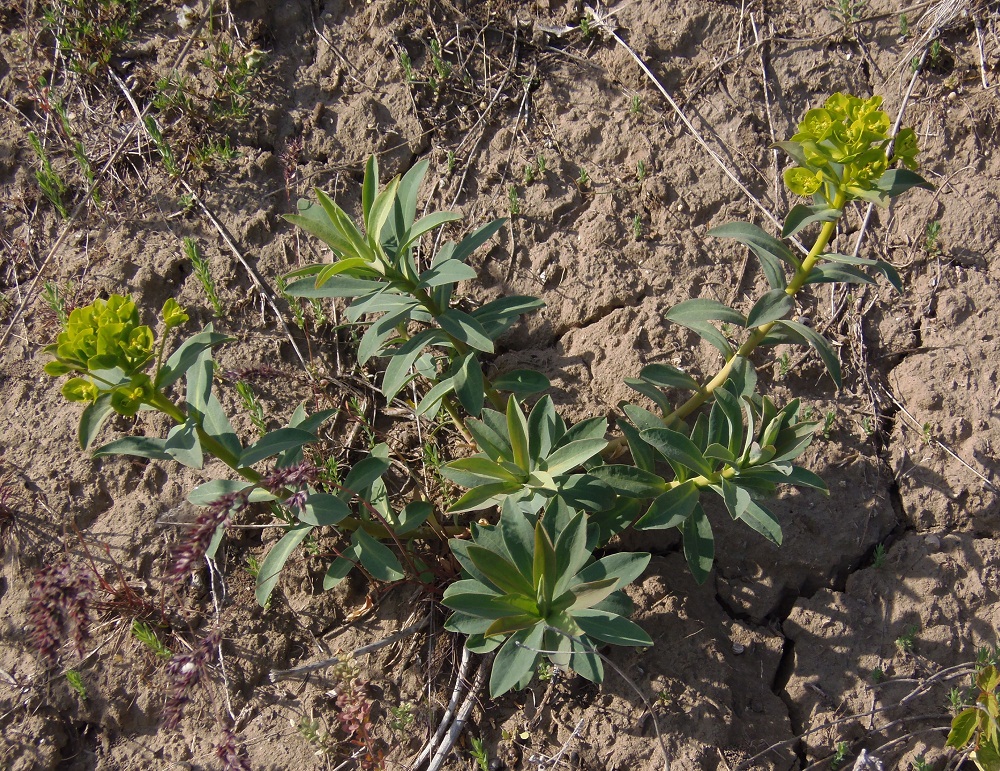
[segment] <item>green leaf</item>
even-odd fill
[[[970,707],[957,714],[952,722],[950,731],[945,745],[959,750],[966,747],[974,736],[979,720],[979,710],[975,707]]]
[[[887,262],[882,260],[878,260],[873,272],[883,274],[893,287],[898,293],[902,293],[902,283],[901,278],[894,266]]]
[[[309,534],[314,527],[306,524],[300,524],[289,529],[284,535],[270,550],[260,565],[256,583],[255,596],[258,603],[261,607],[265,606],[276,584],[281,571],[292,552]]]
[[[557,495],[564,501],[573,508],[593,512],[603,511],[614,505],[616,496],[612,488],[601,480],[589,474],[577,474],[568,476],[561,476],[556,479],[557,489]]]
[[[512,450],[509,442],[506,438],[506,430],[505,417],[492,410],[485,410],[482,415],[483,420],[469,419],[466,425],[480,449],[492,460],[498,461],[502,458],[512,459]],[[499,418],[497,427],[502,429],[502,433],[487,422],[487,418]]]
[[[321,289],[334,277],[345,273],[355,278],[376,278],[379,274],[371,269],[367,260],[361,257],[347,257],[327,265],[317,274],[314,283],[315,289]]]
[[[394,206],[396,195],[400,182],[400,178],[396,177],[377,195],[373,202],[366,231],[369,246],[373,250],[380,248],[379,240],[382,230],[389,218]]]
[[[810,470],[797,466],[793,466],[792,471],[787,477],[787,483],[800,487],[807,487],[816,489],[826,494],[829,494],[829,490],[823,479]]]
[[[429,166],[429,159],[424,158],[407,171],[400,181],[396,195],[402,206],[402,214],[408,228],[414,220],[416,214],[418,191]]]
[[[210,436],[215,439],[235,457],[239,457],[242,450],[242,445],[233,428],[220,402],[214,393],[210,392],[201,422],[202,429]]]
[[[347,504],[337,496],[326,493],[313,492],[306,498],[305,505],[298,513],[298,519],[303,523],[318,526],[333,526],[351,515],[351,511]]]
[[[498,463],[486,458],[473,456],[449,462],[441,469],[446,478],[451,478],[447,472],[453,469],[468,472],[478,477],[489,479],[518,483],[522,481],[509,470]]]
[[[527,575],[522,575],[516,566],[495,551],[473,543],[466,550],[467,556],[496,589],[505,594],[534,598],[535,590]]]
[[[643,430],[640,435],[643,440],[647,442],[660,452],[665,458],[676,462],[703,475],[709,475],[713,473],[713,468],[693,441],[681,433],[665,428]]]
[[[828,340],[811,328],[800,323],[790,320],[781,320],[776,322],[776,326],[780,326],[796,334],[816,350],[834,381],[838,389],[842,388],[842,381],[839,360]]]
[[[920,175],[908,169],[889,169],[884,173],[876,184],[877,188],[891,198],[899,195],[914,187],[918,187],[934,191],[934,186],[928,182]]]
[[[395,529],[397,534],[401,536],[412,532],[423,525],[433,515],[433,507],[428,501],[417,500],[409,503],[399,512],[398,519],[398,525]]]
[[[400,347],[391,352],[391,357],[386,367],[381,390],[389,403],[406,384],[410,378],[410,369],[425,347],[434,343],[445,340],[445,336],[442,330],[436,329],[427,329],[418,333]]]
[[[749,500],[745,510],[738,518],[777,546],[782,544],[782,531],[780,525],[772,513],[752,500]]]
[[[368,226],[372,205],[377,193],[379,178],[379,169],[376,155],[371,155],[367,160],[363,182],[362,191],[362,214],[366,229]]]
[[[265,435],[253,445],[245,449],[239,459],[239,467],[248,467],[284,451],[295,448],[317,441],[316,434],[297,428],[286,427],[278,429]]]
[[[682,527],[683,545],[685,556],[693,576],[698,584],[702,584],[707,580],[714,562],[714,539],[710,523],[700,504],[695,507],[693,514],[686,519]]]
[[[433,416],[440,407],[441,402],[447,394],[451,393],[454,389],[454,381],[451,377],[438,382],[426,393],[420,402],[415,412],[419,416],[426,415]]]
[[[482,412],[485,396],[485,385],[481,367],[475,351],[470,351],[462,360],[453,379],[455,391],[460,403],[471,416],[477,416]]]
[[[583,583],[592,583],[608,577],[616,578],[615,590],[619,590],[636,580],[645,570],[651,558],[650,553],[634,553],[618,552],[603,558],[587,566],[576,575],[574,580]]]
[[[825,253],[821,255],[821,259],[837,263],[862,266],[875,266],[878,262],[878,260],[853,256],[839,253]]]
[[[655,454],[651,446],[642,440],[637,429],[629,423],[622,421],[618,426],[625,437],[635,466],[644,471],[652,473],[655,469]]]
[[[506,218],[501,218],[492,221],[481,227],[460,241],[452,254],[452,259],[464,261],[477,249],[488,241],[506,222]]]
[[[794,302],[791,296],[781,289],[774,289],[764,294],[755,304],[747,316],[747,326],[752,327],[757,327],[784,317],[794,309]]]
[[[513,633],[500,649],[494,662],[490,680],[490,696],[496,698],[520,684],[525,677],[534,672],[538,657],[534,651],[541,649],[545,628],[543,624],[537,624],[536,626]]]
[[[84,410],[81,416],[78,431],[78,437],[81,448],[88,451],[93,442],[109,416],[112,412],[110,392],[101,395]]]
[[[525,369],[519,369],[502,374],[495,379],[492,384],[494,389],[498,391],[507,391],[522,396],[530,395],[544,391],[551,387],[547,377],[536,371]]]
[[[786,263],[797,269],[800,264],[787,246],[758,227],[749,223],[737,222],[727,224],[708,231],[711,236],[734,239],[750,248],[761,261],[762,269],[772,289],[785,289],[787,284],[782,263]]]
[[[470,314],[485,327],[493,325],[497,327],[497,334],[507,328],[522,315],[545,306],[544,302],[537,297],[527,296],[502,297],[481,306]]]
[[[660,417],[641,407],[625,402],[621,402],[619,406],[636,427],[641,431],[645,430],[663,428],[663,422]]]
[[[439,316],[435,317],[440,326],[452,337],[478,350],[490,353],[494,353],[494,344],[478,320],[470,315],[454,309],[449,309]]]
[[[417,240],[422,235],[448,222],[459,220],[462,218],[459,214],[451,212],[434,212],[423,217],[413,225],[407,234],[405,242],[401,245],[400,250],[401,251],[407,248]],[[474,278],[478,274],[473,270],[473,275],[469,278]]]
[[[535,536],[533,558],[532,581],[534,592],[540,600],[551,601],[554,597],[554,591],[556,583],[559,579],[557,558],[554,545],[547,530],[539,519],[535,526]]]
[[[649,635],[637,625],[629,620],[615,614],[591,609],[585,610],[574,610],[572,614],[574,619],[588,636],[606,643],[625,646],[640,647],[651,647],[653,642]]]
[[[183,424],[175,425],[168,434],[163,448],[174,460],[188,467],[199,469],[203,467],[203,454],[197,431],[197,423],[190,418]]]
[[[670,308],[665,315],[665,319],[685,325],[691,322],[703,322],[715,320],[738,325],[742,327],[746,326],[747,320],[742,314],[715,300],[704,298],[684,301]]]
[[[245,490],[254,486],[249,481],[241,480],[215,479],[197,486],[187,494],[187,501],[195,505],[204,506],[212,504],[224,496]],[[250,502],[272,501],[277,500],[276,496],[261,488],[256,488],[250,494],[249,498]]]
[[[344,557],[337,557],[330,565],[324,576],[323,583],[323,587],[324,591],[330,590],[339,584],[350,572],[355,567],[355,563]]]
[[[475,278],[479,275],[476,270],[466,264],[454,259],[450,259],[437,264],[421,274],[419,278],[419,286],[429,288]]]
[[[544,469],[554,476],[560,475],[568,472],[583,464],[583,462],[600,453],[608,444],[607,440],[602,439],[584,439],[570,442],[555,449],[544,461]]]
[[[872,284],[876,282],[862,271],[849,265],[820,265],[813,268],[805,282],[809,284],[832,283],[867,284]]]
[[[785,141],[777,142],[771,145],[771,149],[781,149],[801,166],[805,168],[809,167],[810,163],[807,159],[800,142],[790,141]]]
[[[506,413],[507,431],[512,450],[514,463],[520,468],[526,471],[534,470],[535,464],[529,454],[529,448],[526,418],[516,398],[512,394],[509,398]]]
[[[321,287],[317,287],[314,278],[304,278],[288,284],[284,290],[285,294],[294,297],[318,299],[347,297],[351,298],[379,291],[385,289],[385,284],[379,281],[364,280],[341,274],[329,278]]]
[[[398,335],[399,333],[397,328],[409,321],[412,312],[418,307],[416,302],[412,301],[404,306],[384,315],[372,323],[360,340],[357,351],[357,359],[359,364],[364,364],[373,356],[381,356],[383,345],[388,338]]]
[[[392,582],[400,580],[406,576],[397,557],[390,549],[367,533],[363,528],[358,528],[352,537],[352,541],[356,542],[359,561],[372,576],[378,580],[386,582]]]
[[[663,493],[666,488],[666,482],[656,474],[628,465],[604,465],[593,469],[589,473],[605,482],[619,495],[638,499],[653,498]]]
[[[527,516],[521,509],[508,498],[504,501],[498,526],[506,549],[514,565],[521,574],[526,576],[531,574],[533,565],[534,535],[534,526]]]
[[[694,378],[682,370],[666,364],[659,363],[647,365],[640,372],[640,378],[653,385],[664,388],[675,388],[685,390],[696,390],[701,386]]]
[[[728,360],[734,356],[734,351],[727,337],[723,334],[711,324],[707,322],[695,320],[688,320],[676,322],[696,333],[703,339],[721,352],[724,357]],[[676,320],[669,317],[672,309],[664,316],[669,320]]]
[[[337,495],[346,501],[354,494],[362,494],[391,467],[391,463],[387,458],[373,453],[355,464],[348,473],[343,482],[344,489]]]
[[[155,386],[158,390],[164,390],[182,377],[203,352],[217,345],[235,339],[213,331],[209,324],[204,331],[193,336],[180,345],[167,360],[157,375]]]
[[[830,208],[823,204],[810,206],[802,204],[797,204],[790,210],[785,219],[781,237],[786,238],[798,232],[805,227],[815,222],[830,222],[838,219],[842,216],[843,210]]]
[[[623,381],[628,387],[645,396],[655,403],[663,413],[669,413],[671,409],[670,401],[662,391],[656,386],[640,378],[634,378],[626,377]]]
[[[504,482],[498,482],[479,486],[469,490],[463,495],[448,509],[448,513],[458,513],[480,509],[492,504],[493,500],[498,497],[515,493],[522,489],[522,485],[518,483]]]
[[[554,545],[557,569],[556,579],[552,586],[551,593],[548,598],[553,600],[565,592],[573,581],[578,572],[590,558],[591,550],[587,548],[587,518],[583,511],[576,513],[565,528],[559,533]],[[607,595],[597,598],[594,603],[601,601]]]
[[[698,503],[700,495],[699,488],[690,480],[658,496],[653,502],[644,516],[636,523],[635,527],[640,530],[653,529],[661,529],[680,526],[689,518]]]
[[[614,576],[597,580],[593,582],[579,583],[573,586],[571,592],[575,600],[569,608],[575,612],[591,608],[604,600],[614,592],[617,580]]]
[[[159,460],[171,460],[172,456],[165,449],[165,440],[156,438],[135,436],[121,438],[106,444],[94,451],[93,457],[100,457],[114,455],[127,455]]]

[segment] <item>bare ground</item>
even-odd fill
[[[188,306],[195,324],[214,319],[180,244],[193,237],[209,261],[226,311],[215,326],[236,338],[218,357],[253,385],[274,427],[301,401],[344,408],[328,444],[342,458],[364,451],[362,416],[380,435],[389,425],[372,416],[371,375],[351,370],[348,332],[306,306],[301,330],[288,303],[279,299],[307,369],[249,275],[248,264],[267,282],[322,253],[280,218],[316,185],[356,210],[364,160],[374,152],[389,175],[431,158],[423,202],[462,211],[467,228],[519,210],[478,265],[482,277],[468,295],[540,294],[548,307],[510,334],[495,366],[536,366],[554,381],[553,398],[570,420],[611,412],[630,392],[622,381],[647,363],[664,360],[710,375],[719,362],[662,313],[683,298],[706,297],[750,305],[763,283],[742,250],[704,236],[713,225],[788,211],[772,141],[789,136],[803,112],[836,90],[883,95],[887,109],[918,130],[924,171],[937,190],[911,193],[861,227],[864,209],[851,213],[834,247],[888,259],[900,269],[906,289],[825,287],[804,300],[800,311],[836,340],[847,378],[839,395],[813,356],[792,350],[788,366],[763,360],[762,373],[779,398],[800,396],[830,423],[806,458],[832,494],[789,493],[775,504],[786,535],[781,550],[718,522],[717,567],[705,586],[694,584],[674,537],[625,537],[623,546],[654,551],[651,567],[630,591],[655,648],[610,653],[618,669],[600,688],[558,673],[517,695],[476,701],[465,736],[481,738],[496,767],[610,769],[663,768],[657,727],[673,769],[826,769],[841,741],[852,759],[865,748],[891,769],[956,768],[962,759],[944,748],[950,690],[966,688],[979,647],[997,644],[1000,508],[995,484],[1000,420],[997,288],[1000,274],[997,6],[981,2],[857,4],[859,20],[847,25],[819,3],[691,0],[624,3],[609,21],[621,38],[577,28],[582,10],[567,2],[349,0],[213,3],[143,5],[131,31],[91,73],[58,45],[44,10],[64,3],[0,4],[0,59],[4,346],[0,357],[0,461],[5,561],[0,593],[0,766],[13,769],[211,768],[226,725],[254,769],[337,768],[358,748],[338,740],[337,679],[329,669],[271,683],[270,673],[376,641],[429,614],[431,625],[357,662],[372,709],[372,741],[390,768],[407,768],[438,723],[455,681],[461,645],[440,630],[444,615],[410,586],[370,590],[359,581],[322,593],[323,560],[304,552],[288,566],[270,608],[256,607],[248,564],[278,538],[275,530],[242,530],[231,536],[217,575],[177,593],[162,581],[164,557],[190,513],[185,492],[220,469],[197,474],[156,462],[89,459],[75,444],[78,410],[41,371],[58,320],[39,290],[52,281],[71,307],[102,293],[130,292],[151,315],[170,296]],[[67,647],[57,668],[46,668],[26,641],[28,598],[35,571],[61,556],[104,577],[99,614],[82,658]],[[223,633],[222,653],[175,731],[160,726],[168,669],[128,631],[137,615],[147,619],[178,656],[216,624]],[[64,219],[39,189],[28,131],[35,131],[66,187]],[[134,114],[149,107],[174,151],[181,175],[172,177]],[[217,78],[259,51],[264,64],[247,79],[244,105]],[[397,428],[393,447],[403,464],[419,464],[422,446]],[[72,150],[78,141],[90,158],[101,203],[86,200],[87,178]],[[171,72],[191,95],[191,105],[163,99]],[[642,60],[692,124],[687,127],[633,55]],[[463,738],[448,767],[475,767]],[[236,157],[197,154],[227,139]],[[86,699],[67,685],[66,669],[80,672]],[[230,378],[222,389],[239,413]]]

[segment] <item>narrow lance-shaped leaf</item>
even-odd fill
[[[775,323],[796,334],[815,349],[826,366],[838,389],[842,387],[841,373],[839,360],[829,341],[814,330],[798,322],[790,320],[781,320]]]

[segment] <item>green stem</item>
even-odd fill
[[[776,322],[770,322],[754,329],[746,340],[713,378],[697,390],[691,397],[663,419],[664,424],[671,425],[685,418],[706,402],[716,389],[725,384],[738,358],[746,358],[765,338]],[[796,295],[805,284],[811,272],[821,257],[834,233],[839,218],[825,223],[809,253],[795,273],[785,290],[790,297]],[[839,190],[830,208],[843,210],[847,194]]]

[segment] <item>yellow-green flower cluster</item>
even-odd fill
[[[155,339],[150,326],[140,324],[138,311],[131,297],[113,294],[106,300],[97,299],[89,305],[73,310],[63,331],[58,335],[56,343],[45,350],[56,357],[44,367],[46,373],[56,377],[70,373],[79,373],[64,384],[62,394],[70,401],[94,401],[103,393],[111,392],[111,406],[122,415],[134,415],[143,403],[148,403],[155,393],[152,381],[143,371],[154,355]],[[162,315],[167,329],[183,324],[189,317],[173,299],[164,304]]]
[[[809,110],[791,140],[800,147],[795,156],[800,165],[786,170],[784,180],[789,189],[798,195],[811,196],[828,184],[827,197],[832,200],[831,192],[842,191],[852,198],[875,188],[889,166],[898,162],[910,169],[917,169],[915,157],[918,151],[915,134],[912,129],[903,129],[896,138],[894,152],[891,158],[886,154],[890,139],[891,121],[887,113],[880,109],[882,98],[878,96],[864,99],[841,93],[836,93],[827,99],[823,107]]]

